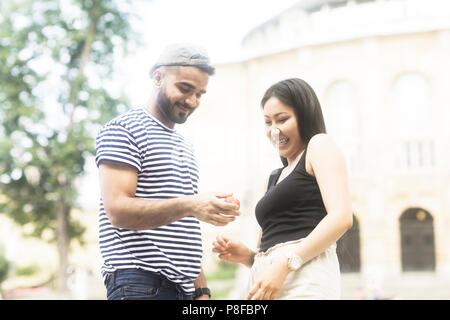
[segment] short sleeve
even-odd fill
[[[110,123],[102,128],[96,139],[96,165],[99,166],[102,161],[111,161],[129,165],[135,168],[140,172],[141,170],[141,158],[139,148],[131,132],[125,127],[119,123]]]

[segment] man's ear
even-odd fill
[[[162,82],[163,78],[163,72],[158,67],[153,73],[153,78],[154,86],[158,89],[162,88],[161,87]]]

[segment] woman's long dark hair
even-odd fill
[[[307,145],[312,137],[319,133],[326,133],[326,128],[320,103],[314,91],[308,83],[301,79],[295,78],[291,78],[276,83],[267,89],[261,101],[261,107],[264,108],[265,103],[272,97],[276,97],[283,103],[293,108],[295,111],[299,127],[299,133],[303,142]],[[284,166],[287,166],[287,159],[283,157],[280,157]]]

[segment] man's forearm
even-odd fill
[[[203,288],[207,287],[207,284],[206,279],[204,275],[203,269],[202,269],[199,275],[195,281],[194,280],[194,284],[195,288]]]
[[[115,227],[133,230],[144,230],[156,228],[160,226],[166,225],[178,220],[190,214],[189,207],[189,201],[188,197],[177,198],[161,200],[152,200],[136,198],[122,197],[112,200],[110,205],[105,207],[107,215],[111,222]]]

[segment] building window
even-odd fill
[[[395,82],[392,91],[392,101],[391,106],[392,110],[391,130],[395,145],[397,168],[405,170],[412,170],[426,168],[430,168],[435,166],[435,155],[433,135],[433,116],[431,104],[431,98],[429,85],[424,77],[417,73],[408,73],[400,76]]]
[[[359,110],[357,104],[356,91],[353,85],[349,81],[341,80],[333,83],[329,88],[326,95],[326,102],[323,108],[324,116],[328,133],[334,138],[339,146],[342,150],[346,159],[350,174],[361,171],[363,165],[361,135],[361,126]]]
[[[422,208],[410,208],[403,213],[400,218],[401,249],[402,265],[402,271],[435,271],[435,254],[434,235],[433,218],[431,214]]]

